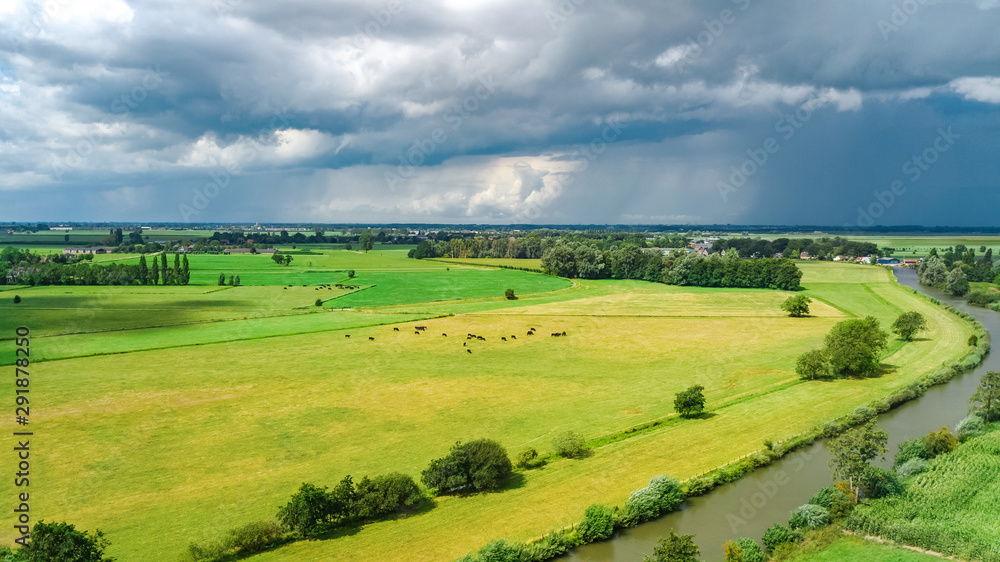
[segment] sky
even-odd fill
[[[0,0],[0,221],[415,223],[936,225],[997,226],[1000,180],[1000,0],[658,1],[540,0],[378,0],[372,1],[264,0]]]

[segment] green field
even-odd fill
[[[954,452],[940,456],[928,462],[927,472],[907,478],[905,494],[872,501],[859,507],[846,524],[858,531],[906,544],[968,559],[1000,561],[1000,504],[996,501],[1000,494],[1000,430],[996,429],[963,444]]]
[[[524,540],[576,521],[590,503],[621,504],[630,492],[662,472],[684,479],[761,448],[763,439],[785,440],[916,379],[964,353],[970,326],[897,285],[883,268],[812,262],[803,264],[805,289],[814,299],[811,318],[787,318],[777,309],[788,293],[763,290],[686,288],[632,281],[570,281],[537,274],[407,259],[402,249],[365,253],[337,250],[297,255],[291,267],[276,266],[266,255],[191,256],[192,280],[207,284],[182,287],[35,287],[2,292],[0,308],[2,362],[9,365],[15,325],[32,328],[33,424],[37,426],[37,498],[31,509],[46,520],[68,520],[85,529],[102,528],[112,541],[111,553],[123,560],[174,560],[189,542],[215,538],[234,525],[271,517],[303,480],[331,486],[346,474],[359,478],[395,470],[417,477],[430,460],[443,455],[457,439],[497,438],[514,454],[527,445],[548,454],[552,436],[572,428],[592,440],[655,419],[670,420],[656,429],[595,449],[588,459],[558,461],[523,475],[516,486],[501,493],[437,498],[435,508],[419,515],[376,523],[337,539],[297,543],[254,558],[261,560],[439,560],[456,558],[498,536]],[[820,345],[827,330],[843,318],[873,314],[887,327],[902,310],[918,310],[927,317],[929,329],[917,342],[893,344],[884,360],[893,369],[876,379],[800,382],[793,371],[796,356]],[[672,412],[673,394],[694,383],[704,384],[712,418],[679,421]],[[356,270],[357,292],[320,288],[317,284],[346,282],[347,269]],[[240,274],[244,287],[215,287],[219,271]],[[486,342],[464,340],[469,331],[487,337]],[[521,298],[511,302],[502,297],[512,287]],[[417,322],[429,328],[419,336],[411,329]],[[7,296],[15,291],[24,300],[16,306]]]
[[[897,546],[867,541],[854,536],[846,536],[835,540],[832,544],[817,552],[811,552],[792,558],[796,562],[837,562],[848,561],[881,562],[929,562],[942,560],[937,556],[912,550]]]

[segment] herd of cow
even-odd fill
[[[467,340],[487,341],[485,337],[471,333],[467,333],[466,341]],[[414,326],[414,334],[419,335],[427,330],[427,326]],[[561,332],[554,332],[550,334],[553,337],[567,336],[566,330]],[[532,327],[527,332],[527,336],[534,336],[536,329]],[[471,354],[472,350],[467,348],[467,342],[463,342],[463,347],[465,347],[467,352]],[[507,336],[502,336],[499,338],[503,341],[508,341]],[[392,331],[397,332],[401,330],[397,327],[394,327]],[[375,341],[375,337],[368,337],[369,341]],[[510,339],[517,339],[516,335],[511,335]],[[345,338],[351,338],[350,334],[345,334]],[[447,337],[447,333],[442,333],[442,337]]]

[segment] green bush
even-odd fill
[[[981,435],[985,430],[985,424],[982,417],[976,415],[972,415],[963,419],[956,427],[956,432],[960,440],[964,441],[970,438]]]
[[[274,521],[256,521],[234,528],[229,531],[228,545],[233,548],[241,555],[254,554],[262,552],[282,538],[283,532],[280,525]]]
[[[279,509],[277,518],[285,528],[297,532],[303,537],[309,537],[318,533],[323,525],[331,520],[335,512],[335,507],[325,487],[321,488],[309,483],[303,483],[287,504]]]
[[[647,486],[632,492],[625,505],[624,509],[619,512],[619,522],[621,526],[628,527],[651,520],[662,514],[675,510],[683,501],[685,497],[679,481],[673,478],[662,475],[651,479]]]
[[[709,491],[715,487],[715,479],[710,475],[706,476],[700,477],[694,477],[690,479],[685,483],[686,495],[688,497],[692,497],[701,495]]]
[[[895,469],[896,473],[900,478],[904,478],[924,472],[926,468],[927,461],[919,457],[917,458],[912,458]]]
[[[897,467],[914,458],[919,458],[927,460],[933,457],[927,449],[925,442],[922,438],[917,438],[906,441],[899,444],[899,450],[894,458],[893,466]]]
[[[479,550],[475,559],[479,562],[527,562],[524,545],[511,542],[506,539],[497,539],[487,544]]]
[[[362,519],[375,519],[402,512],[415,509],[421,505],[425,499],[423,493],[411,477],[397,472],[393,472],[370,479],[366,476],[357,484],[356,489],[357,502],[356,507],[356,516]]]
[[[761,548],[755,540],[745,537],[741,537],[735,540],[736,545],[740,547],[742,551],[742,558],[743,562],[765,562],[766,558]]]
[[[870,466],[864,471],[859,479],[859,485],[867,497],[875,499],[893,495],[901,494],[904,489],[897,476],[896,473],[876,466]]]
[[[763,536],[762,541],[765,547],[768,552],[774,552],[780,545],[792,543],[802,539],[802,534],[782,524],[774,524],[766,530]]]
[[[977,289],[968,293],[966,299],[968,304],[981,307],[986,307],[993,303],[1000,302],[1000,293],[994,291],[983,289]]]
[[[851,425],[860,425],[875,417],[878,414],[874,408],[867,406],[859,406],[849,415],[848,419]]]
[[[518,454],[516,465],[519,468],[524,469],[528,469],[532,467],[536,458],[538,457],[537,451],[533,448],[529,447]]]
[[[577,433],[572,431],[568,431],[559,435],[552,439],[552,443],[556,451],[556,453],[565,458],[580,458],[586,455],[587,452],[585,439]]]
[[[830,518],[829,511],[825,508],[821,506],[813,504],[805,504],[794,510],[791,514],[789,521],[789,526],[793,529],[798,529],[803,528],[810,529],[822,527],[830,524]]]
[[[433,460],[422,473],[422,480],[427,487],[437,489],[439,494],[489,490],[498,488],[505,484],[514,468],[503,446],[498,442],[487,439],[479,439],[464,444],[460,442],[453,446],[451,452],[445,457]]]
[[[842,519],[848,515],[853,511],[855,505],[853,499],[837,488],[831,486],[822,489],[810,499],[808,503],[822,506],[827,509],[830,515],[831,519],[836,520]]]
[[[614,514],[613,510],[603,505],[595,504],[587,508],[585,512],[584,517],[579,526],[579,533],[583,541],[587,543],[605,539],[610,537],[614,530]]]
[[[942,427],[938,432],[933,431],[924,437],[925,446],[929,454],[933,456],[948,453],[956,449],[959,445],[959,440],[949,431],[947,427]]]

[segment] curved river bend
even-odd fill
[[[766,528],[777,522],[786,522],[792,510],[808,501],[815,492],[831,483],[828,452],[820,441],[809,447],[800,449],[734,482],[721,486],[705,495],[687,500],[681,510],[637,527],[617,532],[611,540],[583,546],[557,560],[561,562],[635,562],[652,553],[658,539],[672,532],[694,535],[704,560],[722,561],[722,545],[727,540],[746,535],[759,541]],[[925,395],[878,416],[878,423],[889,435],[887,461],[891,461],[900,442],[924,435],[943,426],[952,427],[967,415],[969,398],[974,393],[982,374],[989,370],[1000,370],[1000,352],[987,355],[983,364],[973,371],[956,377],[948,383],[930,388]],[[968,306],[964,300],[918,285],[916,271],[898,268],[896,274],[899,282],[975,316],[991,334],[1000,334],[1000,314],[990,310]]]

